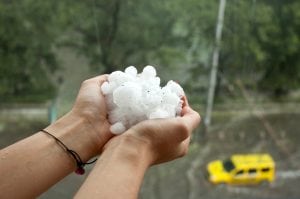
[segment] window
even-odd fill
[[[228,160],[223,161],[223,165],[224,169],[228,172],[232,171],[235,167],[231,159],[226,159]]]
[[[257,171],[256,169],[249,169],[249,174],[251,175],[255,175]]]
[[[237,176],[245,174],[244,173],[244,171],[242,170],[238,170],[240,171],[236,171],[238,172],[235,174]]]
[[[262,172],[269,172],[270,170],[270,168],[264,168],[263,167]]]

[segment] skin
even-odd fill
[[[191,134],[200,122],[200,115],[190,108],[185,97],[181,118],[147,120],[136,125],[120,136],[113,136],[109,131],[110,124],[107,120],[107,113],[104,98],[100,91],[100,86],[107,78],[106,74],[83,82],[72,110],[53,124],[45,128],[49,132],[58,138],[69,148],[77,152],[84,162],[101,153],[101,155],[89,176],[74,198],[137,198],[144,175],[148,168],[152,165],[170,161],[183,156],[187,153]],[[0,182],[1,198],[35,198],[76,169],[75,161],[48,135],[42,132],[37,133],[0,151],[0,171],[1,175]]]
[[[139,190],[146,171],[152,165],[163,163],[183,156],[187,153],[192,131],[196,128],[200,121],[199,115],[185,104],[182,117],[171,119],[149,120],[140,123],[121,135],[113,138],[105,145],[103,153],[87,179],[75,197],[76,198],[121,198],[138,198]]]
[[[76,169],[75,161],[48,135],[42,132],[37,133],[6,148],[0,150],[0,171],[1,175],[0,182],[0,190],[6,190],[1,192],[1,198],[35,198],[53,185]],[[82,83],[78,96],[72,110],[53,124],[44,129],[46,130],[61,140],[64,144],[78,153],[84,162],[100,153],[104,145],[112,136],[109,130],[110,125],[106,118],[106,111],[104,99],[100,91],[100,85],[106,80],[107,76],[103,75],[87,80]]]

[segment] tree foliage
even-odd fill
[[[260,43],[262,48],[265,53],[265,58],[262,63],[265,67],[263,77],[261,80],[262,88],[272,90],[274,95],[279,96],[285,94],[292,89],[298,88],[300,84],[300,59],[299,55],[300,49],[300,5],[299,1],[293,0],[287,1],[276,1],[275,5],[273,1],[267,1],[264,6],[267,9],[271,10],[269,18],[267,20],[256,23],[256,33],[257,39]],[[260,12],[261,16],[264,13]]]
[[[288,1],[234,1],[230,2],[226,11],[225,28],[222,57],[222,70],[228,78],[238,76],[247,76],[252,75],[257,77],[252,77],[252,83],[257,84],[260,89],[277,97],[287,93],[290,90],[299,87],[300,83],[300,65],[299,61],[300,43],[300,27],[299,10],[300,2],[296,0]]]
[[[28,100],[39,99],[43,100],[54,96],[55,88],[51,75],[58,67],[55,50],[62,46],[67,46],[88,58],[92,69],[102,73],[107,73],[129,65],[134,65],[140,67],[149,64],[157,65],[161,75],[166,79],[176,79],[183,83],[188,90],[194,93],[205,92],[207,85],[212,51],[214,44],[215,29],[219,1],[193,0],[180,0],[164,1],[158,0],[147,1],[130,0],[126,1],[118,0],[105,1],[97,0],[73,1],[69,0],[53,1],[35,1],[31,0],[15,1],[0,0],[0,102],[14,99]],[[296,0],[280,1],[246,1],[232,0],[227,2],[224,25],[224,31],[221,48],[220,67],[221,74],[219,80],[233,81],[237,78],[241,78],[245,82],[279,96],[299,87],[300,67],[299,59],[300,11],[300,2]]]
[[[55,50],[54,46],[57,33],[57,27],[55,23],[55,11],[59,6],[49,1],[35,1],[31,0],[15,1],[2,1],[0,3],[0,88],[0,102],[23,101],[42,101],[54,96],[55,91],[55,87],[51,79],[47,76],[57,69],[58,65],[55,55]]]

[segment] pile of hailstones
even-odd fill
[[[181,114],[182,106],[183,101],[181,99],[184,94],[184,92],[180,85],[171,80],[164,87],[160,87],[160,78],[156,76],[156,69],[152,66],[146,66],[141,73],[137,74],[137,68],[130,66],[123,71],[115,71],[108,76],[108,81],[104,82],[101,87],[102,93],[104,94],[108,110],[108,118],[111,125],[110,131],[115,134],[120,134],[124,132],[132,126],[144,120],[150,119],[175,117]]]

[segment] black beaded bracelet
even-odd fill
[[[50,133],[48,132],[44,129],[40,130],[53,138],[65,151],[71,155],[76,162],[77,168],[75,171],[75,173],[79,175],[83,175],[85,172],[84,167],[85,165],[94,163],[97,159],[94,160],[90,162],[83,162],[78,153],[73,150],[69,149],[65,144],[56,137]]]

